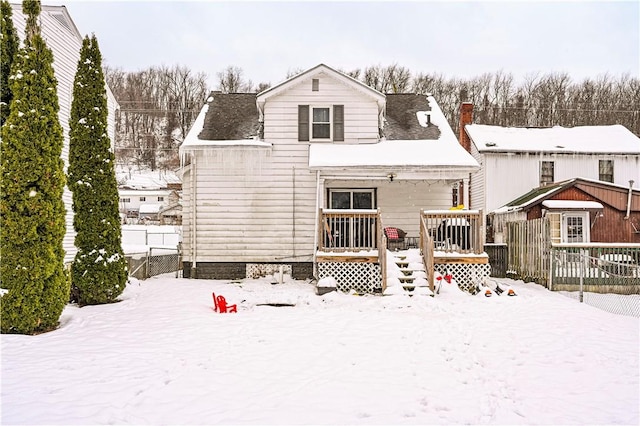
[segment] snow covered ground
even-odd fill
[[[519,293],[518,297],[467,295],[447,284],[439,296],[358,296],[333,292],[317,297],[311,284],[291,280],[273,286],[270,278],[237,282],[181,279],[169,274],[142,281],[131,281],[118,304],[79,308],[70,304],[64,311],[59,330],[36,336],[2,335],[1,424],[13,424],[519,424],[639,424],[640,319],[604,312],[533,284],[505,280]],[[238,304],[238,314],[219,314],[212,311],[212,292],[224,295],[229,303]],[[277,307],[266,305],[292,303],[296,306]]]

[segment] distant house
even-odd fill
[[[499,208],[534,188],[579,177],[606,182],[628,187],[630,179],[634,181],[634,188],[640,188],[640,139],[622,125],[537,128],[513,128],[497,126],[470,124],[472,104],[463,104],[463,110],[467,107],[467,114],[460,114],[464,119],[461,124],[461,143],[466,142],[471,153],[482,167],[471,175],[469,207],[489,212]]]
[[[165,188],[163,189],[137,189],[119,188],[119,205],[120,213],[125,215],[130,218],[136,218],[143,215],[152,213],[156,216],[155,220],[159,220],[157,216],[161,210],[171,205],[179,204],[180,196],[177,191]]]
[[[497,242],[502,242],[507,222],[536,219],[543,217],[549,218],[551,233],[551,243],[588,243],[592,242],[615,243],[640,243],[640,190],[600,181],[580,178],[576,178],[536,188],[490,213],[490,222],[494,237]]]
[[[64,143],[61,157],[68,166],[69,144],[69,122],[71,106],[73,95],[73,84],[82,45],[83,36],[78,31],[65,6],[56,6],[42,5],[39,20],[42,36],[53,53],[54,59],[53,65],[55,76],[58,82],[57,91],[59,103],[59,118],[64,134]],[[75,256],[76,250],[74,243],[75,233],[73,226],[72,193],[65,187],[63,198],[66,210],[66,232],[63,244],[65,252],[65,262],[71,262]],[[115,139],[115,112],[119,105],[107,85],[108,125],[108,131],[112,144]],[[26,22],[26,18],[22,11],[22,5],[12,3],[13,17],[13,23],[21,40],[23,39]]]
[[[258,94],[211,94],[181,147],[184,209],[183,220],[184,276],[195,278],[244,278],[255,264],[285,265],[297,279],[311,277],[315,265],[321,275],[361,277],[364,282],[379,271],[384,256],[378,252],[382,226],[400,228],[416,241],[420,233],[421,209],[449,209],[452,205],[452,187],[478,169],[478,163],[460,145],[433,96],[411,94],[384,95],[356,80],[325,65],[321,64]]]

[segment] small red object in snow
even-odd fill
[[[452,280],[452,275],[447,274],[447,275],[444,276],[444,278],[447,282],[448,283],[450,284]]]
[[[237,313],[237,304],[229,305],[227,304],[226,300],[223,295],[216,296],[214,292],[212,294],[214,305],[214,312],[225,313]]]

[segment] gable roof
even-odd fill
[[[374,98],[382,104],[385,100],[385,95],[365,84],[324,64],[320,64],[292,77],[272,87],[261,92],[257,96],[257,100],[258,104],[262,104],[270,97],[278,95],[287,90],[291,87],[297,84],[302,80],[306,80],[322,73],[325,73],[341,81],[354,89]]]
[[[580,126],[569,128],[557,126],[549,128],[518,128],[475,124],[465,125],[465,130],[480,153],[521,152],[578,153],[588,154],[592,153],[621,154],[640,154],[640,138],[621,125],[593,126]]]
[[[564,181],[533,189],[527,193],[506,204],[501,208],[494,210],[494,213],[502,213],[522,210],[526,211],[537,205],[542,203],[569,188],[574,187],[596,199],[618,210],[622,211],[626,210],[628,200],[629,188],[624,186],[605,182],[582,178],[574,178]],[[632,198],[631,209],[634,211],[640,211],[640,190],[634,188],[632,191]]]

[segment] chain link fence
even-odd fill
[[[182,260],[180,248],[179,246],[175,248],[159,247],[150,247],[148,252],[135,253],[127,256],[129,268],[129,275],[138,279],[146,279],[157,275],[174,272],[176,273],[176,277],[180,276],[182,269]]]
[[[640,266],[638,262],[640,251],[637,247],[565,247],[554,247],[552,251],[551,280],[550,288],[581,303],[585,303],[611,313],[636,317],[640,317]]]

